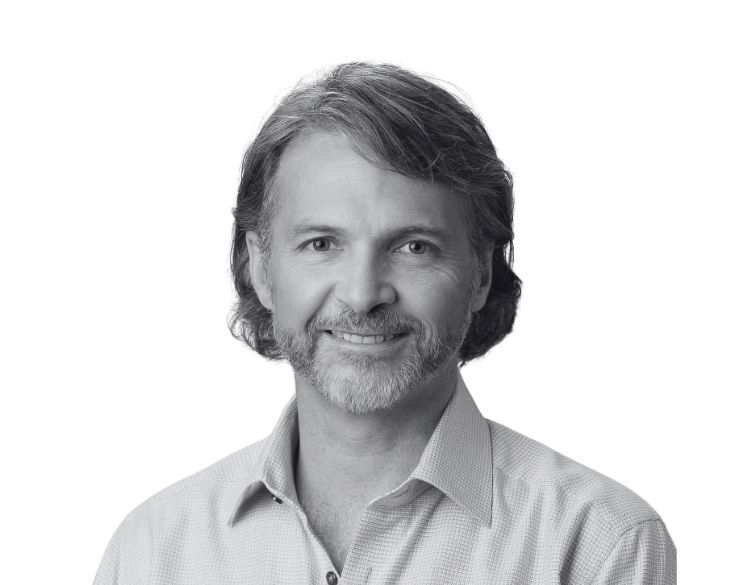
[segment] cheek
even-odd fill
[[[330,288],[326,282],[320,279],[314,278],[312,274],[302,266],[274,265],[271,277],[272,293],[275,305],[274,318],[280,327],[298,331],[303,330],[311,318],[318,313],[329,293]]]
[[[427,275],[414,274],[412,278],[404,279],[399,286],[399,296],[403,310],[421,320],[434,331],[440,331],[459,323],[465,318],[465,311],[470,292],[471,283],[469,279],[454,271],[435,271]]]

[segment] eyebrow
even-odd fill
[[[409,235],[425,235],[436,239],[442,242],[447,242],[453,237],[450,231],[439,227],[422,224],[411,224],[413,225],[400,226],[389,230],[382,235],[386,238],[390,240]],[[312,233],[326,233],[338,235],[343,235],[345,230],[335,226],[326,224],[319,224],[303,223],[292,226],[289,230],[289,237],[294,238]]]
[[[343,232],[341,229],[325,224],[310,224],[307,223],[303,224],[298,224],[291,227],[288,232],[289,237],[296,237],[305,235],[311,233],[335,233],[339,234]]]

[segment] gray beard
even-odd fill
[[[274,318],[274,335],[277,344],[296,372],[307,380],[325,398],[343,410],[355,414],[365,414],[390,408],[423,386],[448,365],[457,362],[457,356],[471,321],[472,315],[467,299],[464,320],[432,337],[422,323],[415,319],[395,315],[385,309],[377,309],[368,317],[360,318],[349,310],[333,316],[320,316],[312,320],[307,327],[307,334],[298,335],[289,330],[280,328]],[[360,355],[341,353],[336,359],[326,356],[321,337],[326,329],[359,330],[407,330],[410,336],[400,351],[401,356],[393,356],[388,359],[377,359]]]

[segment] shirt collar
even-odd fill
[[[294,503],[298,501],[293,473],[295,457],[298,446],[298,421],[295,395],[293,395],[283,410],[271,434],[265,441],[255,466],[251,477],[244,490],[238,490],[232,514],[228,523],[232,525],[245,514],[253,500],[255,495],[265,488],[275,497]]]
[[[418,464],[407,480],[420,480],[434,486],[482,522],[489,525],[491,520],[493,471],[490,431],[487,422],[478,409],[459,374],[457,387],[426,446]],[[294,395],[285,407],[272,433],[265,442],[251,478],[243,490],[237,490],[229,523],[233,524],[246,513],[256,494],[265,487],[274,497],[293,503],[298,502],[293,474],[295,456],[298,445],[298,424],[296,399]]]
[[[491,520],[493,485],[493,465],[490,430],[488,424],[477,407],[460,375],[458,375],[457,388],[424,450],[420,461],[409,477],[422,480],[440,490],[483,523],[490,524]]]

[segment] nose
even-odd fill
[[[350,307],[355,313],[366,314],[378,306],[385,304],[393,304],[396,300],[396,291],[387,277],[386,271],[378,259],[372,254],[364,254],[360,255],[354,254],[343,264],[343,272],[335,288],[335,297],[342,303]]]

